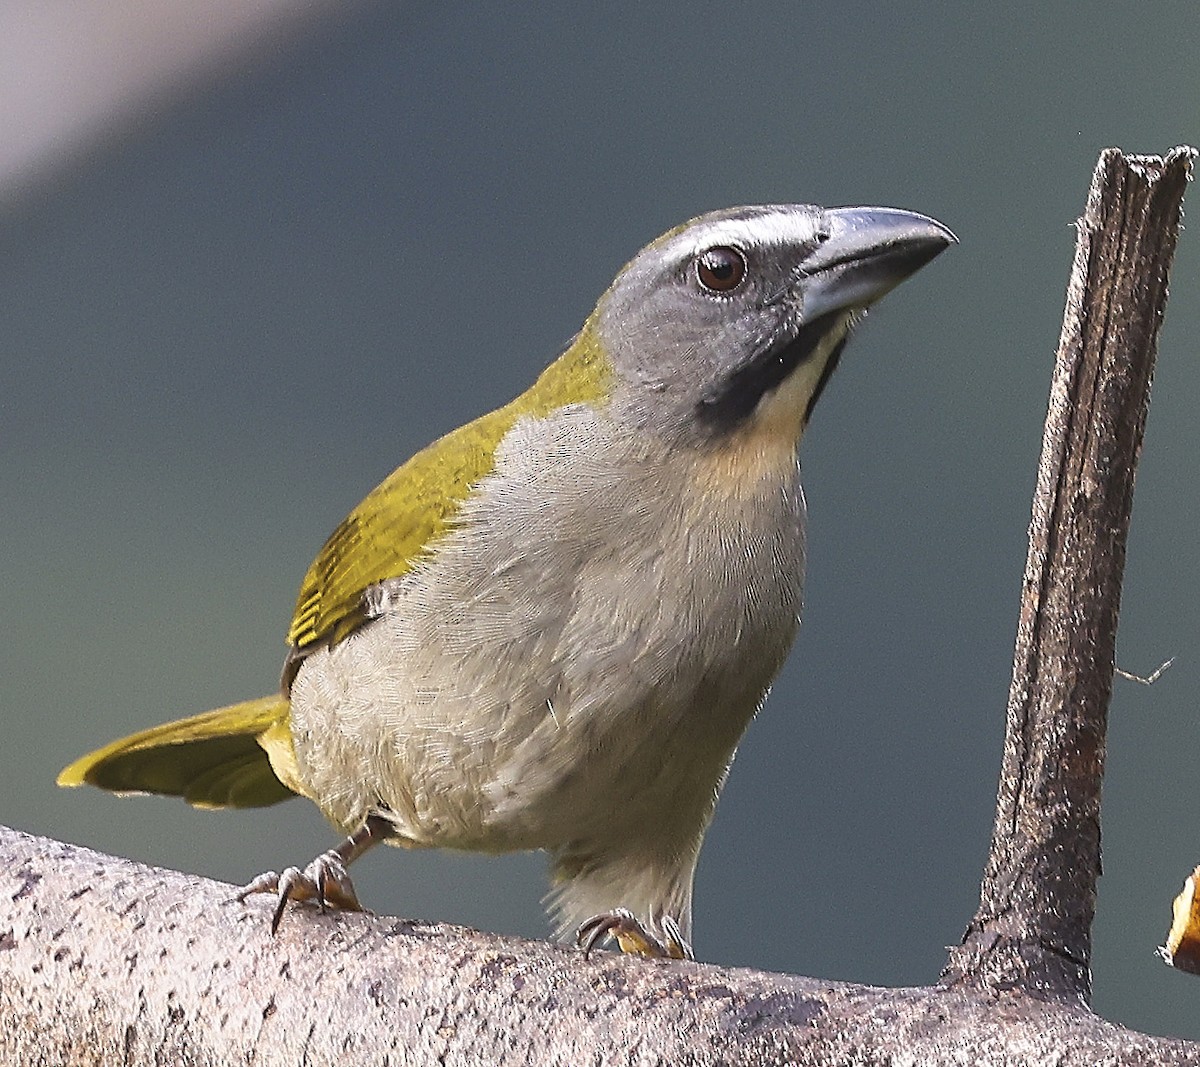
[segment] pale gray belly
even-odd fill
[[[301,775],[332,821],[350,830],[372,811],[386,811],[410,843],[492,851],[568,847],[582,838],[637,835],[648,825],[695,836],[703,828],[735,746],[787,654],[797,627],[803,566],[803,504],[798,484],[778,487],[770,512],[662,490],[661,472],[611,479],[598,486],[562,485],[514,465],[483,485],[464,511],[462,526],[440,542],[435,556],[389,586],[386,612],[336,647],[315,653],[303,663],[292,690],[292,730]]]

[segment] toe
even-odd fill
[[[336,909],[358,911],[363,910],[346,867],[341,858],[336,852],[330,851],[317,858],[306,870],[306,876],[314,885],[316,898],[323,907],[332,907]]]
[[[261,893],[275,894],[278,890],[279,876],[274,870],[260,874],[240,889],[234,898],[239,901],[244,901],[250,895]]]
[[[289,901],[316,901],[322,909],[329,907],[340,910],[359,911],[363,910],[343,861],[334,851],[318,857],[302,870],[296,867],[288,867],[280,873],[268,872],[258,876],[239,891],[236,898],[244,901],[248,896],[258,893],[275,894],[276,902],[271,921],[271,933],[277,931]]]
[[[586,958],[605,936],[613,937],[622,953],[635,954],[647,958],[691,958],[691,950],[684,939],[677,922],[666,918],[662,924],[666,939],[662,939],[651,931],[627,909],[617,908],[610,912],[597,915],[585,921],[579,928],[576,939]]]
[[[607,936],[613,936],[617,927],[627,923],[637,923],[632,914],[624,909],[616,909],[612,912],[599,914],[590,918],[581,924],[576,933],[576,942],[583,952],[584,958],[587,959],[597,944]]]

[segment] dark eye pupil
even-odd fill
[[[745,275],[746,265],[744,257],[740,251],[732,247],[718,246],[705,251],[696,260],[697,277],[702,286],[711,291],[721,293],[728,292],[737,287]]]

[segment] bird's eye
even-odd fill
[[[704,288],[715,293],[728,293],[737,287],[742,281],[746,272],[746,261],[742,252],[730,246],[716,246],[705,251],[696,258],[696,269],[697,279]]]

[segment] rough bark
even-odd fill
[[[267,931],[271,902],[236,903],[232,886],[151,868],[13,831],[0,831],[0,895],[6,913],[0,936],[0,1062],[16,1064],[345,1065],[616,1064],[1053,1064],[1059,1067],[1123,1063],[1196,1064],[1200,1046],[1141,1036],[1099,1020],[1078,1005],[1040,1003],[1015,990],[995,997],[970,989],[879,989],[762,972],[598,954],[586,961],[576,950],[448,927],[350,913],[292,914],[273,939]]]
[[[992,844],[983,879],[979,909],[942,975],[945,982],[970,982],[993,988],[1015,987],[1056,997],[1090,1001],[1091,931],[1100,865],[1100,798],[1120,596],[1137,461],[1141,450],[1159,329],[1167,301],[1167,283],[1193,151],[1177,148],[1165,158],[1128,156],[1111,149],[1101,154],[1082,218],[1051,389],[1034,500],[1007,715],[1007,729]]]
[[[1182,195],[1194,152],[1179,148],[1163,159],[1102,153],[1080,230],[1034,502],[994,836],[977,914],[937,986],[885,989],[672,961],[644,961],[605,953],[586,960],[574,950],[447,927],[357,914],[296,914],[271,938],[267,902],[235,903],[231,887],[0,829],[0,1062],[27,1064],[623,1064],[800,1064],[1160,1065],[1200,1063],[1200,1044],[1144,1036],[1107,1023],[1088,1012],[1090,937],[1099,862],[1100,785],[1126,529]]]

